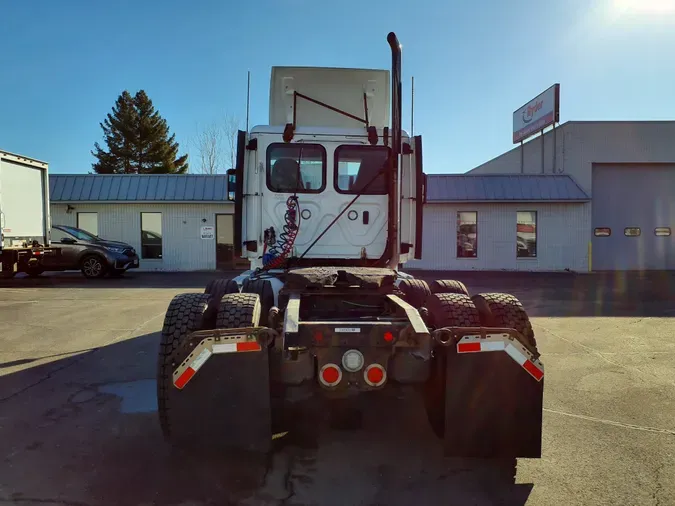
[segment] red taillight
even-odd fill
[[[383,367],[379,364],[370,364],[364,372],[364,377],[367,384],[374,387],[381,386],[386,380],[386,372]]]
[[[337,365],[333,364],[326,364],[321,368],[319,376],[321,383],[327,386],[331,387],[337,385],[341,381],[342,377],[342,371]]]
[[[317,343],[318,343],[322,342],[324,338],[322,332],[318,331],[316,333],[315,331],[314,338]]]
[[[388,331],[384,333],[383,337],[386,342],[391,342],[394,340],[394,336],[392,332]]]

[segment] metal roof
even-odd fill
[[[153,175],[141,174],[105,175],[93,174],[71,175],[51,174],[49,178],[50,182],[50,201],[55,202],[220,202],[228,200],[227,187],[227,175],[185,175],[169,174]]]
[[[590,198],[570,175],[516,174],[506,174],[468,175],[427,175],[427,202],[529,202],[590,202]]]

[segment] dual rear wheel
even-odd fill
[[[166,313],[160,341],[157,375],[157,392],[159,420],[164,437],[174,448],[195,451],[210,451],[238,447],[246,450],[265,451],[271,440],[271,425],[269,419],[269,392],[267,353],[236,353],[211,355],[182,391],[174,386],[174,372],[198,343],[189,342],[190,334],[198,330],[238,328],[259,326],[262,308],[258,294],[233,292],[221,295],[222,288],[227,289],[228,283],[215,284],[210,286],[212,293],[189,293],[177,295],[170,303]]]
[[[431,284],[433,288],[423,301],[428,311],[430,324],[435,328],[450,327],[499,327],[516,329],[524,339],[523,344],[533,353],[537,353],[536,342],[529,318],[524,308],[518,299],[512,295],[501,293],[482,293],[469,297],[465,286],[461,282],[436,281]],[[448,375],[453,373],[448,368],[448,349],[437,347],[433,354],[429,379],[425,385],[423,395],[429,423],[435,434],[440,438],[444,438],[446,423],[446,401],[448,388],[470,388],[472,385],[457,385],[448,381]],[[444,287],[456,289],[453,293],[436,291]]]

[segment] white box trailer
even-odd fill
[[[50,247],[50,215],[48,169],[48,163],[0,150],[0,267],[3,277],[10,277],[19,272],[35,273],[44,255],[58,254],[60,250]]]

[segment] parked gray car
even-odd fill
[[[56,225],[52,227],[51,241],[52,245],[61,249],[61,254],[45,260],[40,269],[29,273],[29,275],[38,275],[45,271],[80,270],[86,278],[101,278],[107,274],[113,276],[124,274],[126,270],[139,267],[139,259],[137,253],[131,245],[121,242],[106,240],[79,228],[62,225]]]

